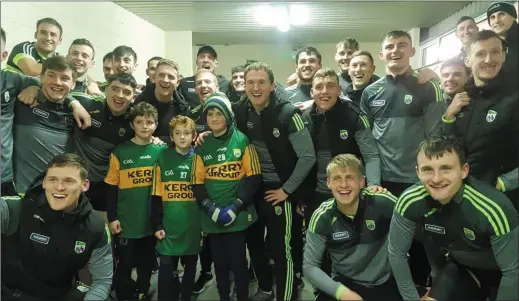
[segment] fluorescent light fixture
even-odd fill
[[[255,19],[263,26],[276,26],[280,31],[285,32],[290,29],[291,25],[298,26],[306,24],[309,19],[309,10],[307,6],[300,4],[291,4],[290,6],[282,5],[262,5],[255,8],[253,14]]]
[[[309,10],[307,6],[299,4],[291,4],[289,8],[289,13],[290,23],[295,26],[299,26],[303,25],[307,23],[309,18]]]

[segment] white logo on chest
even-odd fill
[[[425,230],[428,231],[440,234],[445,234],[446,232],[444,227],[435,225],[425,224]]]

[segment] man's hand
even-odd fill
[[[207,132],[203,132],[199,134],[195,141],[195,146],[199,146],[203,144],[204,142],[204,138],[210,134],[212,132],[210,131],[205,131]]]
[[[165,232],[164,230],[160,230],[155,232],[155,237],[159,240],[161,240],[165,238],[166,236]]]
[[[343,301],[350,300],[363,300],[357,293],[347,288],[343,290],[339,297],[339,300],[345,300]]]
[[[447,109],[445,114],[445,118],[448,120],[452,120],[456,118],[456,117],[462,109],[462,108],[466,106],[470,103],[470,99],[467,93],[466,92],[462,92],[457,94],[456,94],[451,103]]]
[[[268,202],[272,202],[272,206],[275,206],[280,203],[286,200],[288,196],[284,191],[283,188],[278,188],[280,189],[273,190],[269,190],[265,192],[265,197],[264,199]]]
[[[314,102],[313,100],[307,100],[309,101],[302,102],[298,102],[293,105],[295,106],[303,112],[311,108]]]
[[[430,288],[428,286],[426,294],[423,296],[422,296],[420,300],[436,300],[436,299],[429,297]]]
[[[37,98],[40,88],[37,86],[30,86],[22,90],[18,95],[18,99],[23,103],[26,105],[30,106],[32,108],[38,105]]]
[[[299,214],[299,215],[304,217],[304,213],[305,209],[306,206],[302,204],[298,204],[296,207],[296,213]]]
[[[112,222],[111,221],[109,225],[111,233],[115,235],[120,233],[122,230],[121,225],[119,221],[120,220],[116,220]]]
[[[156,137],[152,137],[152,144],[157,145],[165,145],[168,144],[160,139],[161,138]]]
[[[101,90],[99,88],[98,84],[94,81],[89,81],[86,91],[88,95],[95,96],[101,95],[103,94]]]
[[[417,80],[419,84],[423,84],[429,81],[434,80],[438,80],[440,79],[437,73],[433,70],[429,68],[427,68],[420,71],[417,76]]]
[[[86,110],[77,100],[72,102],[70,106],[72,107],[74,117],[77,123],[79,128],[84,129],[89,128],[91,125],[91,117],[87,110]]]
[[[368,190],[374,193],[386,193],[387,191],[387,189],[380,186],[379,186],[374,185],[372,186],[367,187]]]
[[[502,192],[503,190],[503,188],[500,181],[498,179],[496,182],[496,186],[495,186],[497,190]]]

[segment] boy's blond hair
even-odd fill
[[[327,177],[330,177],[331,175],[332,170],[338,168],[349,168],[357,170],[358,174],[362,176],[364,175],[364,167],[362,163],[355,155],[349,154],[342,154],[335,156],[328,164],[326,170]]]
[[[173,132],[176,126],[179,125],[184,125],[190,130],[194,133],[196,133],[196,127],[195,123],[192,119],[185,116],[179,115],[173,118],[172,118],[169,124],[170,135],[173,136]]]

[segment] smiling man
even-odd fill
[[[331,199],[323,203],[313,215],[308,226],[304,257],[304,273],[309,282],[321,291],[315,300],[330,300],[334,298],[338,300],[401,300],[400,296],[387,259],[387,240],[392,213],[397,199],[389,193],[374,193],[366,189],[363,164],[358,158],[351,154],[342,154],[333,158],[327,165],[326,170],[327,178],[326,182],[333,195]],[[326,251],[330,256],[334,273],[333,279],[321,269],[321,261]]]
[[[216,50],[212,46],[208,45],[202,45],[198,50],[196,60],[197,72],[200,70],[207,70],[216,74],[215,71],[218,66],[218,56]],[[184,78],[180,81],[179,88],[180,91],[191,108],[196,108],[200,104],[200,100],[196,92],[195,75],[188,77]],[[218,75],[217,77],[219,89],[221,92],[227,94],[228,92],[227,90],[229,86],[230,82],[224,76]]]
[[[479,30],[475,21],[472,17],[467,16],[463,16],[458,20],[455,34],[462,44],[462,48],[460,52],[457,57],[462,60],[466,57],[466,53],[471,37]]]
[[[506,84],[506,71],[502,70],[505,54],[502,41],[497,34],[491,31],[485,30],[479,32],[472,37],[466,61],[466,65],[471,69],[472,75],[467,85],[467,94],[463,97],[455,98],[447,109],[443,118],[442,129],[445,134],[458,136],[467,154],[467,161],[471,166],[471,175],[494,186],[499,190],[512,192],[509,196],[517,207],[517,191],[513,192],[519,185],[519,176],[517,160],[518,142],[510,137],[518,137],[519,133],[518,121],[516,113],[519,109],[519,100],[517,94],[517,87]]]
[[[407,262],[407,253],[416,232],[422,233],[421,238],[426,244],[429,257],[435,269],[433,284],[425,300],[517,300],[519,296],[517,291],[518,273],[518,214],[508,198],[493,187],[468,176],[469,166],[465,159],[463,148],[455,139],[446,137],[430,137],[423,141],[418,148],[416,169],[420,182],[407,189],[400,197],[395,207],[389,233],[389,260],[403,300],[416,300],[420,299],[411,277]],[[440,248],[448,254],[441,253]]]
[[[374,73],[376,68],[372,55],[367,51],[357,51],[352,55],[348,72],[351,80],[351,84],[346,87],[345,93],[355,104],[359,105],[361,97],[363,92],[366,87],[374,82],[379,77],[374,77]]]
[[[0,199],[0,219],[2,238],[2,300],[8,301],[23,300],[41,301],[46,300],[88,301],[107,300],[113,276],[113,264],[109,233],[101,215],[94,211],[84,194],[89,188],[86,162],[75,154],[64,154],[55,157],[50,161],[43,179],[41,177],[34,181],[24,198],[13,197],[6,199]],[[76,273],[87,265],[92,275],[92,284],[86,295],[73,285]]]
[[[321,61],[322,57],[319,51],[313,47],[306,47],[298,50],[295,56],[296,70],[299,79],[297,84],[286,89],[288,91],[293,94],[290,97],[290,102],[298,107],[301,107],[302,103],[306,102],[312,99],[310,91],[312,87],[312,79],[315,74],[321,67]]]
[[[12,50],[7,62],[7,68],[31,76],[39,77],[42,70],[42,63],[48,58],[57,55],[56,48],[61,44],[63,31],[61,24],[54,19],[50,18],[44,18],[37,21],[36,30],[34,34],[35,42],[25,42],[15,45]]]
[[[78,78],[76,80],[75,86],[72,93],[81,93],[86,94],[88,85],[87,74],[90,68],[94,67],[94,60],[95,52],[93,46],[89,40],[85,39],[77,39],[72,42],[68,52],[67,59],[75,66]]]
[[[146,102],[154,106],[158,111],[158,123],[154,135],[166,143],[171,143],[171,138],[169,132],[169,124],[172,118],[179,115],[185,115],[189,112],[189,107],[177,90],[179,79],[179,71],[178,64],[174,61],[167,59],[161,59],[157,64],[154,76],[154,83],[150,84],[137,98],[135,102],[137,104],[142,102]]]
[[[245,93],[245,84],[244,73],[245,67],[241,65],[231,68],[231,82],[227,94],[232,104],[237,103],[240,99]]]

